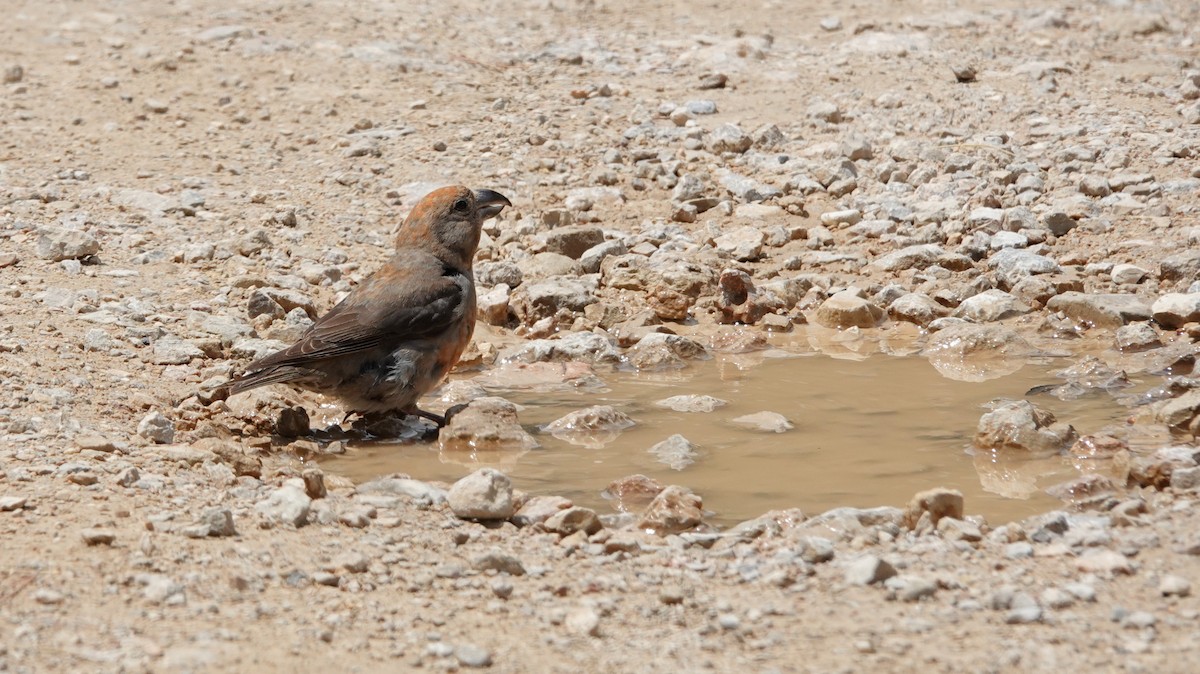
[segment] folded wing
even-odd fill
[[[405,266],[403,256],[397,256],[388,265],[372,276],[329,312],[316,321],[292,346],[251,363],[245,373],[230,382],[231,394],[260,386],[303,378],[321,370],[324,362],[339,356],[382,348],[393,348],[406,341],[433,338],[463,319],[470,285],[461,273],[425,264]],[[404,280],[418,274],[426,276],[429,280],[415,284]],[[415,289],[396,294],[400,288]]]

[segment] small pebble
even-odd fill
[[[29,500],[25,497],[11,496],[0,497],[0,512],[9,512],[19,510],[24,508]]]
[[[319,571],[312,574],[311,578],[313,583],[324,586],[337,587],[340,582],[340,578],[335,574],[323,571]]]
[[[684,600],[684,595],[682,591],[674,588],[662,589],[659,593],[659,601],[664,604],[669,605],[675,605],[682,604]]]
[[[492,656],[491,652],[484,648],[469,644],[460,644],[454,648],[454,654],[459,663],[464,667],[473,668],[485,668],[492,666]]]
[[[494,595],[502,599],[508,599],[513,593],[514,587],[511,581],[506,578],[499,577],[492,580],[490,587]]]
[[[1161,580],[1159,584],[1159,592],[1165,596],[1171,596],[1186,597],[1190,595],[1191,587],[1190,583],[1187,579],[1174,575],[1166,575]]]
[[[1121,622],[1124,626],[1133,628],[1142,629],[1153,627],[1157,622],[1157,618],[1151,613],[1144,611],[1135,611],[1127,614]]]
[[[83,541],[89,546],[96,546],[101,545],[110,546],[115,542],[116,534],[114,530],[103,528],[89,528],[81,531],[80,534]]]
[[[60,592],[46,588],[38,588],[33,595],[34,600],[43,605],[57,605],[62,603],[64,599],[64,595]]]
[[[565,625],[569,631],[577,635],[594,637],[599,636],[600,617],[592,608],[584,606],[574,610],[565,618]]]

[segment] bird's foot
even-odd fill
[[[422,439],[433,441],[439,437],[441,429],[445,427],[457,413],[466,407],[465,403],[449,407],[444,414],[440,415],[420,409],[414,406],[403,411],[407,414],[420,417],[433,422],[437,426],[427,430]]]
[[[350,428],[363,435],[364,439],[371,440],[387,440],[410,441],[417,438],[413,424],[407,420],[406,415],[397,410],[391,411],[360,413],[353,423]]]
[[[466,408],[467,404],[457,404],[448,408],[444,414],[440,415],[423,410],[414,406],[404,411],[408,414],[418,416],[434,422],[440,428],[445,427],[457,413]]]
[[[376,438],[413,438],[413,430],[420,429],[419,439],[424,440],[432,440],[437,438],[440,430],[466,405],[454,405],[442,415],[423,410],[414,406],[389,411],[358,414],[358,419],[354,420],[353,428]],[[434,423],[433,427],[413,423],[408,417],[419,417]],[[342,424],[350,418],[353,413],[348,413]]]
[[[434,422],[438,428],[444,427],[448,420],[445,416],[422,410],[414,406],[403,411],[407,414],[417,416]]]

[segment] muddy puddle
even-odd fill
[[[1029,398],[1085,434],[1123,423],[1130,411],[1101,390],[1070,401],[1029,391],[1063,381],[1052,373],[1071,364],[1067,358],[1037,359],[1006,375],[977,383],[943,378],[926,358],[877,356],[856,360],[773,351],[764,354],[720,356],[673,373],[602,372],[603,388],[532,390],[521,384],[506,390],[503,376],[490,376],[488,390],[522,406],[521,421],[536,436],[542,447],[521,453],[440,451],[435,443],[356,443],[345,454],[322,459],[325,469],[362,481],[397,472],[421,479],[451,482],[484,465],[504,470],[519,488],[535,494],[558,494],[605,513],[614,509],[601,493],[612,480],[636,473],[688,487],[701,494],[715,524],[728,525],[775,509],[799,507],[810,514],[841,506],[904,505],[913,493],[939,485],[959,489],[966,496],[967,510],[997,524],[1062,506],[1043,490],[1080,474],[1063,456],[1035,458],[1015,452],[999,463],[991,454],[973,451],[971,440],[980,417],[994,400]],[[561,415],[591,405],[613,405],[638,423],[605,443],[576,444],[538,430]],[[648,449],[677,433],[694,444],[693,463],[679,469],[668,466]],[[707,395],[727,401],[726,405],[704,413],[677,412],[655,403],[680,394]],[[748,430],[731,420],[764,410],[784,415],[795,427],[783,433]]]

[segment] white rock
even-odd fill
[[[164,365],[177,364],[186,364],[197,358],[201,358],[205,355],[201,349],[189,341],[170,335],[165,335],[154,342],[152,353],[152,363]]]
[[[509,312],[509,298],[511,289],[506,283],[500,283],[488,291],[478,294],[478,318],[491,325],[502,326],[507,323]]]
[[[686,394],[669,397],[656,402],[656,406],[667,408],[678,412],[693,413],[706,413],[729,404],[725,400],[705,395]]]
[[[484,396],[473,400],[452,417],[439,434],[439,445],[444,452],[457,450],[469,452],[494,451],[498,450],[521,451],[536,448],[540,443],[520,425],[516,406],[503,398]]]
[[[856,290],[848,289],[837,293],[825,300],[818,309],[816,315],[816,322],[826,327],[843,329],[852,327],[867,328],[875,327],[884,317],[884,311],[857,294]]]
[[[732,423],[757,431],[772,433],[783,433],[795,427],[784,415],[769,411],[762,411],[756,413],[740,416],[733,419]]]
[[[581,531],[585,534],[590,535],[600,530],[603,526],[596,513],[592,509],[576,506],[560,509],[542,521],[542,528],[549,532],[556,533],[562,536],[567,536]]]
[[[432,504],[439,504],[447,502],[447,492],[442,489],[418,480],[404,478],[386,477],[359,484],[356,489],[357,494],[380,494],[404,496],[415,500]]]
[[[566,628],[571,632],[578,635],[595,637],[599,635],[600,617],[592,607],[583,606],[574,610],[566,617],[565,624]]]
[[[96,238],[89,233],[81,230],[54,228],[40,230],[37,245],[37,253],[40,258],[56,261],[71,259],[76,259],[99,253],[100,245]]]
[[[456,516],[466,519],[507,519],[514,514],[513,491],[510,479],[502,473],[490,468],[483,468],[457,481],[448,491],[447,498],[450,506]]]
[[[137,434],[158,444],[168,444],[174,441],[174,429],[173,422],[156,410],[151,412],[142,418],[138,425]]]
[[[1151,307],[1153,319],[1163,327],[1169,329],[1174,329],[1180,327],[1186,323],[1200,321],[1200,293],[1183,294],[1179,293],[1168,293],[1156,300]]]
[[[739,228],[715,238],[714,243],[718,252],[725,254],[739,261],[749,261],[760,257],[764,242],[764,236],[762,232],[754,227],[747,226]]]
[[[1070,425],[1058,422],[1052,413],[1037,407],[1024,399],[1000,404],[992,411],[981,416],[974,439],[975,446],[983,448],[1026,450],[1041,453],[1050,453],[1062,450],[1079,436]]]
[[[694,446],[687,438],[680,434],[675,434],[650,447],[648,451],[662,463],[674,470],[682,470],[695,462],[697,455]]]
[[[954,313],[955,316],[976,322],[991,322],[1027,313],[1031,311],[1030,307],[1009,293],[996,289],[991,289],[975,295],[963,301]]]
[[[821,214],[820,219],[822,223],[828,225],[835,224],[852,225],[857,223],[861,218],[861,212],[854,209],[847,209],[845,210],[831,211]]]
[[[1126,557],[1120,553],[1112,550],[1102,549],[1090,549],[1082,554],[1076,561],[1076,567],[1085,572],[1113,575],[1124,574],[1132,574],[1134,570],[1132,565]]]
[[[1136,284],[1145,279],[1149,272],[1141,267],[1131,264],[1115,264],[1111,272],[1111,280],[1117,284]]]
[[[218,537],[224,537],[236,535],[236,531],[232,511],[224,506],[206,510],[200,517],[199,524],[204,529],[207,536]]]
[[[991,236],[989,242],[989,247],[994,250],[998,250],[1006,248],[1023,248],[1027,247],[1029,242],[1026,236],[1017,232],[1003,231],[999,231]]]
[[[139,573],[134,576],[133,581],[142,587],[143,597],[149,602],[153,604],[181,605],[186,603],[185,589],[183,585],[174,581],[166,575],[155,573]]]
[[[896,575],[896,569],[889,563],[874,555],[865,555],[848,563],[845,569],[845,581],[853,585],[868,585],[881,582]]]
[[[923,293],[912,292],[899,297],[888,306],[888,315],[895,320],[906,321],[921,326],[927,326],[931,321],[950,315],[950,310]]]
[[[878,257],[870,263],[871,267],[886,271],[899,271],[915,267],[921,269],[934,263],[946,252],[943,248],[935,244],[918,244],[896,250]]]
[[[712,131],[709,138],[709,147],[711,151],[718,154],[727,152],[736,153],[743,153],[751,147],[753,139],[738,127],[732,124],[721,124]]]
[[[627,415],[611,406],[605,405],[596,405],[569,413],[543,426],[542,430],[562,439],[569,440],[574,437],[594,434],[611,435],[613,436],[636,423]]]
[[[291,484],[287,484],[275,490],[265,499],[256,504],[255,509],[263,516],[271,521],[300,527],[306,524],[312,503],[312,499],[304,492],[303,488]]]
[[[1190,595],[1191,587],[1188,580],[1179,576],[1168,574],[1161,579],[1159,585],[1159,592],[1165,596],[1171,596],[1186,597]]]
[[[1000,326],[978,325],[965,323],[947,327],[939,331],[929,341],[923,353],[943,376],[960,381],[984,381],[1012,373],[1024,366],[1026,357],[1033,352],[1033,347],[1014,331]]]
[[[27,497],[15,496],[0,496],[0,512],[9,512],[23,509],[28,501]]]
[[[469,644],[460,644],[455,647],[454,652],[455,657],[462,666],[470,668],[486,668],[491,666],[493,662],[491,652],[484,648]]]

